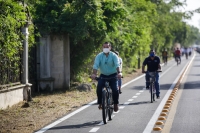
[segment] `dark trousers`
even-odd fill
[[[156,75],[155,79],[156,78],[155,84],[156,92],[156,96],[160,96],[160,91],[159,78],[159,74],[157,71]],[[149,86],[150,84],[150,76],[147,71],[145,78],[146,80],[146,86]]]
[[[181,62],[181,58],[180,55],[175,55],[175,60],[176,62],[176,58],[177,56],[180,60]]]
[[[119,95],[118,86],[118,82],[117,78],[113,78],[111,77],[116,77],[117,75],[117,73],[113,74],[112,74],[108,76],[101,74],[100,77],[106,78],[110,78],[112,79],[108,80],[110,86],[112,90],[113,96],[114,104],[119,104]],[[100,78],[98,81],[97,90],[98,104],[102,104],[102,91],[105,86],[105,81],[107,80],[103,79]]]
[[[163,56],[163,62],[165,60],[167,63],[168,57],[167,56]]]

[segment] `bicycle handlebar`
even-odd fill
[[[112,77],[108,78],[102,77],[96,77],[95,80],[103,79],[108,80],[113,79],[117,79],[119,77]],[[123,78],[122,76],[121,78]]]
[[[163,71],[161,70],[157,70],[159,71],[152,71],[154,72],[158,72],[158,73]],[[144,73],[148,73],[150,71],[144,71]]]

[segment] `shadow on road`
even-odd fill
[[[194,67],[200,67],[200,65],[193,65],[195,66],[191,66]]]
[[[160,82],[160,90],[168,90],[172,84],[161,84]],[[133,85],[132,90],[140,90],[146,87],[144,86],[134,86]]]
[[[150,100],[148,101],[143,101],[130,103],[129,102],[128,106],[133,105],[137,105],[146,104],[150,104],[151,103]],[[122,103],[122,105],[123,105],[123,104]],[[127,106],[127,105],[126,104],[126,106]]]
[[[67,125],[54,127],[49,129],[50,130],[64,129],[70,129],[83,128],[93,127],[100,123],[102,121],[100,120],[98,121],[93,121],[81,124],[71,125]]]
[[[198,81],[195,81],[191,82],[187,82],[184,84],[184,88],[182,89],[200,89],[200,82]]]

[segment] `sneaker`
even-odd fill
[[[160,96],[157,96],[157,99],[160,99]]]
[[[118,110],[118,104],[114,104],[114,111],[117,112]]]
[[[102,104],[101,105],[100,103],[98,107],[100,111],[102,108]]]

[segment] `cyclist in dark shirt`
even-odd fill
[[[143,63],[142,70],[143,73],[146,73],[146,77],[145,75],[146,81],[146,88],[149,89],[149,86],[150,82],[149,84],[150,77],[148,73],[149,72],[161,71],[160,60],[160,58],[159,57],[155,55],[155,51],[153,50],[151,50],[148,57],[146,58],[145,59]],[[159,78],[159,73],[156,73],[156,78],[155,85],[156,91],[156,95],[159,100],[160,97],[160,93]],[[145,67],[147,64],[147,71],[145,71]]]

